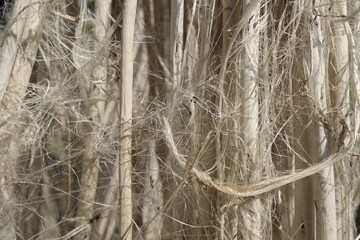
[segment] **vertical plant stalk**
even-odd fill
[[[60,238],[60,229],[58,224],[57,223],[57,215],[56,211],[57,207],[54,201],[52,200],[51,191],[49,187],[52,183],[50,178],[46,172],[42,178],[42,182],[43,186],[41,188],[41,194],[44,199],[44,202],[42,203],[39,211],[42,217],[40,221],[42,223],[40,223],[42,227],[41,232],[39,239],[45,239],[50,237],[53,238]]]
[[[336,74],[335,78],[332,83],[336,90],[333,95],[334,99],[335,107],[338,110],[337,123],[338,125],[340,122],[339,129],[339,135],[342,127],[341,121],[345,121],[348,126],[350,126],[348,113],[350,109],[349,106],[350,102],[349,67],[349,41],[346,28],[347,23],[346,21],[342,22],[332,21],[331,26],[332,33],[334,37],[332,43],[334,60],[333,61],[335,74]],[[346,2],[339,2],[333,4],[332,8],[335,15],[342,15],[346,16],[348,14]],[[350,140],[344,136],[343,137],[339,136],[337,140],[336,145],[337,143],[338,150]],[[329,0],[326,2],[329,4],[332,2]]]
[[[360,106],[359,108],[360,85],[359,66],[360,60],[359,55],[360,29],[360,21],[353,21],[351,29],[350,24],[345,24],[347,31],[347,35],[351,43],[351,71],[350,78],[352,81],[353,86],[351,92],[352,92],[351,97],[351,104],[354,114],[352,115],[354,124],[351,125],[350,132],[354,133],[358,132],[359,121],[360,117],[359,114]],[[347,184],[347,202],[343,202],[345,206],[348,206],[347,211],[343,214],[347,217],[343,220],[345,224],[342,224],[344,230],[342,235],[342,239],[355,239],[357,233],[354,229],[354,223],[357,216],[354,213],[358,207],[357,195],[358,195],[359,188],[353,186],[360,186],[358,177],[360,174],[360,165],[357,157],[351,157],[351,161],[353,166],[350,168],[348,167],[344,175],[347,176],[348,182],[351,184]],[[360,9],[360,1],[353,1],[352,5],[348,5],[348,9]],[[340,237],[337,239],[340,240]]]
[[[161,239],[161,232],[162,216],[156,213],[161,209],[163,205],[162,183],[160,177],[160,167],[156,153],[156,149],[155,140],[150,140],[148,147],[149,155],[148,159],[147,159],[145,187],[144,193],[145,197],[144,196],[143,219],[143,223],[149,222],[144,229],[144,239],[149,240]]]
[[[109,44],[106,42],[106,31],[108,30],[110,23],[111,4],[112,0],[95,0],[95,13],[96,17],[99,22],[96,26],[95,32],[95,36],[100,44]],[[105,103],[104,99],[106,99],[106,95],[104,91],[105,88],[106,90],[107,66],[103,66],[101,62],[94,66],[93,75],[95,79],[96,79],[98,83],[96,86],[96,96],[92,96],[95,98],[102,99],[97,101],[96,108],[100,115],[101,123],[109,122],[109,119],[105,119]],[[106,53],[101,56],[104,60],[108,57]]]
[[[121,106],[120,119],[121,123],[120,154],[120,235],[123,240],[132,240],[132,188],[131,190],[132,179],[131,175],[132,169],[131,161],[132,157],[132,110],[133,78],[133,50],[134,34],[137,0],[127,0],[125,3],[122,34],[123,38],[122,51],[122,77],[121,100]]]
[[[181,87],[182,73],[183,49],[183,45],[184,11],[184,0],[171,0],[171,18],[170,41],[170,57],[171,57],[170,61],[171,67],[170,66],[171,71],[173,84],[169,91],[168,98],[168,102],[171,107],[170,112],[177,100],[177,88]]]
[[[315,111],[325,115],[326,116],[330,105],[328,102],[330,98],[328,87],[326,69],[327,71],[328,54],[326,50],[326,46],[322,43],[326,42],[325,35],[327,29],[323,20],[322,19],[316,20],[315,16],[313,16],[314,22],[310,22],[310,49],[311,59],[309,63],[309,86],[315,105]],[[313,178],[315,181],[314,191],[317,223],[316,232],[317,230],[316,237],[320,239],[337,239],[336,208],[334,172],[333,166],[331,166],[321,171],[319,175]],[[325,159],[331,155],[331,146],[329,133],[323,121],[318,120],[314,122],[315,127],[314,132],[316,137],[314,145],[316,146],[315,156],[314,159],[319,159],[319,161]],[[324,1],[315,1],[315,4],[321,6]]]
[[[242,139],[243,148],[241,170],[244,175],[245,182],[254,183],[261,180],[262,164],[260,161],[258,149],[259,112],[258,97],[258,83],[259,45],[259,30],[256,28],[258,24],[260,11],[260,2],[252,10],[252,16],[249,21],[248,25],[244,27],[243,32],[244,47],[241,57],[242,70],[241,75],[241,84],[242,90],[241,94],[242,112],[242,118],[241,125],[243,133]],[[264,231],[263,219],[265,215],[264,207],[261,200],[257,198],[248,203],[248,208],[239,210],[240,215],[243,222],[238,229],[240,236],[244,239],[264,239],[263,235]],[[250,0],[245,0],[242,5],[244,14],[247,11],[250,4]]]
[[[144,102],[154,113],[158,110],[150,104],[154,99],[158,99],[162,101],[167,97],[167,91],[163,91],[169,87],[160,79],[165,75],[170,76],[168,66],[163,61],[169,59],[164,57],[164,46],[165,38],[163,20],[169,17],[169,10],[162,0],[154,0],[150,1],[143,1],[143,6],[144,34],[151,35],[157,40],[154,42],[149,41],[146,45],[146,50],[148,69],[147,73],[148,75],[146,79],[149,85],[148,94],[148,99]],[[159,139],[154,140],[150,140],[149,145],[145,145],[148,150],[148,153],[144,183],[144,194],[142,202],[143,204],[142,216],[143,224],[141,233],[144,239],[160,239],[162,228],[171,229],[174,224],[170,221],[162,222],[162,216],[159,216],[159,210],[163,208],[163,203],[169,193],[170,194],[173,192],[167,186],[171,181],[162,181],[160,173],[160,164],[159,160],[161,155],[166,157],[167,151],[166,146],[159,147]],[[154,127],[153,123],[150,128]],[[170,28],[166,30],[171,31]],[[155,178],[158,175],[154,180],[152,174]]]
[[[349,44],[351,41],[351,33],[349,25],[349,21],[330,21],[331,29],[333,37],[332,42],[333,57],[331,60],[330,65],[333,69],[333,74],[330,78],[332,89],[332,100],[334,112],[333,123],[336,137],[333,142],[334,146],[332,151],[340,151],[343,146],[346,146],[350,139],[348,131],[354,129],[355,123],[351,118],[355,117],[351,110],[352,106],[350,104],[350,91],[353,91],[352,86],[350,83],[350,74],[349,67],[351,62],[349,49]],[[336,189],[337,211],[338,212],[337,219],[338,229],[347,229],[342,231],[337,231],[338,235],[337,234],[338,239],[351,239],[346,234],[349,222],[349,215],[354,214],[354,213],[348,211],[351,209],[349,189],[348,182],[349,176],[346,176],[347,169],[349,169],[348,165],[343,163],[339,163],[334,166],[335,170],[335,179],[338,186]],[[347,8],[348,8],[347,1],[337,1],[330,5],[333,2],[329,0],[326,2],[332,7],[328,9],[332,15],[342,15],[346,16],[349,14]],[[359,120],[355,118],[356,123]]]
[[[84,144],[86,147],[86,151],[82,157],[82,166],[81,183],[79,200],[77,214],[78,219],[76,223],[76,227],[84,227],[82,231],[73,238],[76,240],[90,239],[91,229],[90,221],[93,217],[93,208],[97,186],[98,175],[99,171],[99,156],[94,146],[96,133],[91,130],[93,130],[92,126],[88,123],[86,132],[89,134],[86,138]]]
[[[167,112],[171,127],[176,132],[185,126],[181,123],[177,122],[178,118],[174,117],[175,108],[180,98],[179,94],[180,90],[183,86],[182,78],[183,78],[182,68],[183,56],[184,13],[184,0],[171,0],[170,8],[171,12],[170,17],[170,30],[169,34],[170,38],[169,54],[164,56],[169,60],[170,79],[172,79],[167,87],[166,85],[167,90],[166,97]],[[187,212],[182,210],[186,208],[185,202],[179,197],[174,200],[173,207],[171,209],[171,214],[182,221],[186,221]],[[170,153],[168,153],[166,162],[171,165],[175,172],[180,173],[180,170],[177,165],[172,162],[172,157]],[[176,232],[182,232],[182,225],[172,221],[171,231]],[[177,188],[178,185],[171,175],[169,181],[171,189]],[[182,191],[180,194],[184,194]]]
[[[106,211],[104,215],[100,220],[96,236],[100,239],[108,239],[112,236],[113,232],[116,229],[110,227],[111,222],[116,222],[116,220],[115,211],[111,210],[107,211]],[[109,183],[105,197],[104,204],[107,206],[114,206],[116,202],[118,199],[118,193],[119,171],[119,165],[115,164],[115,168],[113,174]],[[119,157],[117,153],[117,161],[119,161]],[[104,238],[105,233],[106,233],[106,237]]]
[[[13,182],[16,175],[15,170],[19,148],[18,140],[14,135],[17,130],[15,125],[9,122],[16,122],[16,119],[10,119],[14,113],[20,110],[22,100],[25,95],[32,71],[38,47],[38,32],[42,10],[39,0],[25,0],[23,1],[16,1],[14,8],[14,12],[9,30],[9,35],[3,36],[3,46],[0,63],[0,70],[2,74],[0,82],[0,123],[2,121],[0,141],[2,148],[0,162],[0,206],[1,204],[0,214],[2,217],[0,221],[0,235],[3,236],[3,230],[7,231],[6,235],[9,239],[16,238],[15,233],[16,195],[15,197]]]
[[[203,6],[205,10],[201,9],[198,1],[185,2],[185,13],[184,18],[188,20],[184,32],[186,32],[186,40],[184,44],[183,63],[183,79],[185,79],[183,85],[187,92],[193,94],[187,106],[190,110],[189,120],[187,125],[190,143],[189,149],[191,156],[195,156],[198,150],[198,146],[206,135],[213,127],[209,120],[208,113],[199,103],[194,101],[194,95],[199,99],[205,99],[209,96],[206,90],[202,87],[207,74],[206,70],[209,62],[208,55],[202,55],[208,53],[211,33],[206,31],[212,28],[210,22],[212,22],[212,10],[215,2],[204,2]],[[198,204],[202,208],[197,208],[193,213],[191,224],[197,225],[208,225],[213,224],[213,220],[217,217],[215,213],[217,208],[210,203],[215,203],[215,192],[211,189],[201,189],[201,185],[196,181],[192,181],[195,190],[192,198],[188,198],[190,202]],[[201,158],[202,168],[209,169],[215,165],[215,146],[211,146],[206,153]],[[214,229],[202,228],[194,228],[192,233],[198,236],[204,236],[206,235],[213,236],[217,233]],[[201,32],[202,26],[198,26],[197,19],[199,15],[203,16],[202,20],[205,27]],[[208,34],[208,38],[204,39],[201,35]]]
[[[87,134],[84,144],[87,150],[84,154],[82,167],[83,171],[81,177],[81,183],[80,202],[79,200],[77,215],[79,218],[76,224],[78,226],[86,226],[83,231],[76,235],[74,239],[90,239],[92,226],[91,226],[90,221],[94,215],[94,203],[96,194],[99,170],[99,165],[100,157],[95,146],[97,140],[101,134],[97,128],[89,124],[85,128],[85,134]],[[98,62],[94,67],[92,74],[92,76],[98,84],[91,88],[91,92],[89,94],[91,99],[97,99],[96,102],[89,104],[87,111],[90,118],[96,122],[104,122],[105,104],[104,100],[105,98],[105,94],[103,90],[106,86],[107,69]],[[97,0],[96,3],[95,12],[99,22],[96,28],[95,36],[100,44],[105,44],[106,36],[106,31],[109,25],[109,18],[111,3],[111,1],[101,1],[100,4]],[[86,6],[88,6],[84,2],[82,12]],[[101,55],[102,59],[106,57],[106,55]]]
[[[312,133],[313,129],[308,126],[312,125],[309,115],[309,111],[313,106],[309,108],[308,75],[305,75],[303,63],[306,55],[302,54],[308,50],[309,40],[302,40],[300,44],[296,43],[295,38],[293,43],[289,45],[295,48],[293,53],[297,55],[292,58],[292,67],[291,78],[292,91],[291,112],[293,119],[291,122],[292,128],[292,135],[289,140],[295,139],[289,144],[293,144],[289,149],[295,156],[295,169],[308,167],[310,163],[313,164],[314,159],[308,156],[314,153],[313,142],[308,140],[314,137]],[[290,223],[291,227],[290,236],[295,239],[310,239],[314,237],[316,233],[315,222],[316,224],[315,214],[316,210],[314,205],[313,176],[303,179],[294,183],[294,194],[295,208],[289,210],[294,214]],[[309,1],[301,0],[293,4],[294,16],[300,16],[293,36],[297,38],[309,38],[309,18],[304,16],[309,16]],[[306,163],[301,159],[304,157],[310,161]],[[301,48],[296,49],[298,46]]]
[[[14,66],[16,60],[17,54],[19,50],[18,39],[9,36],[11,31],[14,35],[18,36],[22,35],[25,24],[26,16],[27,18],[28,11],[23,10],[28,7],[32,0],[28,0],[26,1],[20,1],[15,4],[13,11],[14,11],[11,20],[9,24],[1,34],[1,45],[0,45],[2,49],[0,63],[0,67],[2,74],[0,81],[0,100],[3,99],[9,84],[11,75],[13,71],[11,66]]]
[[[110,122],[110,118],[114,115],[106,114],[109,112],[108,108],[113,109],[115,108],[114,103],[108,102],[106,105],[105,98],[106,100],[106,95],[104,91],[107,87],[107,65],[103,66],[101,61],[94,66],[93,75],[97,82],[96,87],[93,91],[92,95],[94,99],[99,99],[93,107],[96,112],[100,115],[100,120],[102,125],[106,125]],[[100,45],[107,44],[107,38],[106,34],[110,24],[111,0],[96,0],[95,3],[95,9],[94,9],[96,17],[99,22],[96,26],[95,32],[95,36]],[[105,198],[105,205],[113,205],[116,200],[115,196],[118,192],[116,185],[119,179],[119,168],[117,164],[114,165],[115,169],[112,176],[108,186]],[[99,224],[97,230],[96,237],[103,239],[104,232],[106,231],[107,224],[109,220],[114,217],[113,211],[110,210],[110,213],[107,213],[102,216]],[[106,60],[108,57],[107,51],[102,55],[102,59]]]
[[[77,207],[77,214],[76,212],[77,219],[75,224],[76,228],[81,229],[74,237],[74,240],[90,240],[91,226],[89,223],[93,216],[93,205],[95,197],[96,192],[98,175],[99,169],[99,158],[98,154],[94,145],[95,141],[96,133],[90,123],[85,123],[83,129],[86,136],[84,139],[84,145],[86,149],[82,156],[82,171],[80,184],[80,188],[79,201]],[[93,104],[91,105],[86,106],[89,117],[88,117],[95,121],[98,119],[97,112]],[[87,8],[87,0],[83,0],[81,8],[81,13],[82,19],[85,19]],[[76,30],[75,35],[79,34],[83,34],[81,27],[81,21]],[[93,94],[92,92],[88,92],[89,95]]]
[[[225,181],[225,174],[224,170],[225,166],[224,156],[222,146],[222,140],[223,136],[221,132],[224,119],[222,118],[223,113],[225,92],[224,90],[225,78],[229,52],[229,46],[231,48],[230,39],[236,37],[229,35],[233,33],[231,29],[236,23],[231,16],[235,15],[234,10],[235,12],[236,0],[225,0],[222,5],[222,19],[223,23],[222,38],[222,54],[224,59],[226,57],[225,62],[223,58],[223,65],[221,69],[219,81],[217,88],[218,98],[217,107],[217,111],[219,119],[217,124],[216,133],[216,152],[217,176],[220,181]]]
[[[217,174],[220,181],[228,181],[227,177],[232,179],[229,181],[236,181],[239,170],[239,165],[227,161],[233,157],[234,161],[239,161],[239,156],[240,148],[238,139],[241,131],[240,126],[240,122],[238,118],[232,119],[224,116],[225,112],[229,111],[235,115],[240,105],[240,89],[238,84],[233,84],[239,76],[236,72],[228,71],[236,60],[233,54],[229,54],[231,50],[235,50],[233,43],[239,39],[239,34],[236,34],[236,30],[239,32],[236,28],[241,15],[241,10],[239,1],[233,0],[225,0],[222,5],[222,22],[223,26],[222,33],[222,67],[217,91],[218,93],[218,112],[219,116],[218,125],[216,129],[216,150]],[[221,227],[227,226],[227,230],[231,236],[237,236],[239,225],[236,213],[238,206],[233,206],[225,207],[230,199],[225,195],[223,199],[219,199],[219,209],[223,209],[224,212],[219,214],[224,214],[223,221]],[[233,128],[234,134],[228,135],[222,133],[228,131],[228,130]],[[223,229],[220,234],[221,239],[225,238],[224,234],[225,230]],[[231,107],[226,103],[229,101],[234,103]],[[230,154],[226,153],[230,146]],[[227,168],[231,168],[230,172]],[[231,144],[226,144],[227,141]]]

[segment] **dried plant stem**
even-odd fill
[[[88,150],[83,154],[83,171],[81,179],[81,186],[80,201],[78,205],[78,210],[77,215],[79,219],[76,226],[86,225],[85,230],[76,236],[75,239],[91,239],[91,223],[89,222],[94,216],[94,202],[97,188],[99,171],[99,165],[100,157],[97,151],[96,142],[100,137],[101,133],[99,128],[88,125],[85,129],[86,138],[84,144]],[[109,121],[103,117],[105,117],[105,100],[106,96],[103,90],[106,86],[107,70],[100,60],[93,68],[92,77],[96,80],[97,84],[91,88],[91,92],[89,92],[89,97],[92,99],[96,99],[96,103],[90,103],[87,110],[90,119],[98,124],[100,124]],[[95,37],[100,44],[107,44],[106,32],[109,26],[109,18],[111,3],[111,1],[96,1],[95,13],[100,23],[96,26]],[[101,53],[101,58],[106,60],[106,54]],[[83,9],[86,5],[84,3]]]
[[[119,192],[118,184],[119,182],[119,164],[114,164],[114,170],[110,180],[109,185],[107,188],[107,192],[106,193],[104,202],[105,206],[109,206],[109,210],[105,212],[100,220],[97,232],[97,234],[96,234],[98,238],[103,239],[104,237],[105,232],[106,232],[106,236],[111,236],[113,232],[108,227],[111,220],[115,221],[116,214],[115,207],[117,204]],[[120,159],[116,159],[117,162]]]
[[[331,47],[332,53],[329,66],[333,73],[329,75],[332,97],[332,106],[334,110],[332,121],[335,136],[332,142],[333,146],[332,151],[338,151],[351,140],[349,130],[354,131],[354,125],[357,125],[358,119],[354,118],[357,114],[352,111],[352,105],[350,100],[352,93],[352,88],[350,71],[351,57],[349,52],[352,35],[348,21],[333,21],[329,21],[330,27],[329,31],[335,36],[331,40]],[[334,166],[335,172],[335,182],[338,186],[336,189],[337,223],[336,227],[337,235],[337,239],[351,239],[350,235],[354,232],[348,231],[339,231],[339,229],[349,229],[348,225],[350,219],[349,215],[354,214],[349,212],[352,206],[351,201],[351,189],[353,188],[350,184],[349,174],[344,174],[349,168],[345,163],[339,163]],[[339,15],[348,16],[352,14],[351,10],[346,2],[336,2],[330,5],[331,1],[325,1],[332,7],[328,9],[330,15]],[[354,157],[348,157],[349,161],[353,161]],[[337,90],[335,92],[333,88]]]
[[[86,239],[90,239],[90,235],[91,229],[90,221],[93,217],[93,206],[96,192],[98,175],[99,169],[99,158],[98,154],[95,149],[94,142],[94,133],[89,133],[92,135],[87,136],[87,140],[84,145],[87,146],[87,151],[84,153],[82,158],[83,162],[82,166],[83,170],[81,178],[81,190],[79,198],[78,208],[77,215],[78,219],[76,223],[76,227],[84,227],[82,231],[74,237],[75,240]]]
[[[259,32],[256,27],[259,24],[260,6],[259,2],[251,13],[253,14],[249,23],[243,30],[243,38],[245,42],[240,61],[243,66],[240,78],[241,91],[238,92],[241,97],[239,104],[242,104],[241,115],[241,128],[247,131],[242,131],[242,143],[243,149],[241,167],[241,172],[244,176],[245,182],[252,183],[258,182],[261,178],[262,172],[260,167],[264,162],[257,158],[262,155],[259,154],[259,103],[258,95],[259,59]],[[238,233],[242,239],[264,239],[264,229],[263,220],[266,216],[265,208],[261,199],[257,198],[248,203],[247,207],[239,211],[241,218],[242,225],[238,227]],[[244,14],[247,11],[251,1],[245,0],[242,6]]]
[[[328,102],[330,95],[326,74],[326,63],[328,60],[328,54],[322,43],[326,41],[325,34],[328,29],[323,19],[321,19],[317,22],[311,23],[310,28],[310,50],[311,58],[309,64],[311,66],[309,76],[310,82],[309,86],[315,105],[316,110],[325,114],[327,114],[327,109],[330,104]],[[319,182],[315,182],[314,189],[315,204],[317,213],[316,216],[318,222],[317,235],[320,239],[337,239],[336,209],[335,188],[333,187],[335,183],[334,178],[334,170],[333,165],[321,171],[319,175],[314,178]],[[323,122],[319,120],[314,123],[314,132],[318,135],[313,144],[316,145],[315,158],[321,161],[331,155],[331,145],[329,132]],[[315,2],[315,4],[321,6],[323,1]]]
[[[0,68],[2,71],[0,83],[0,121],[5,123],[1,128],[1,134],[0,141],[1,145],[5,147],[4,152],[1,152],[0,163],[0,203],[1,207],[0,212],[1,217],[0,224],[0,234],[4,230],[8,232],[8,237],[15,239],[15,234],[16,198],[13,183],[16,177],[15,168],[16,158],[21,150],[16,138],[11,138],[13,134],[17,135],[17,129],[15,125],[8,121],[12,114],[16,113],[20,110],[22,101],[25,95],[26,88],[29,82],[38,48],[38,29],[40,25],[40,21],[42,10],[39,0],[25,0],[23,1],[17,1],[14,8],[14,15],[22,19],[12,24],[10,30],[15,34],[7,36],[4,40],[4,59],[1,59]],[[20,43],[27,43],[22,46],[22,51],[20,51]]]
[[[171,20],[170,41],[171,45],[170,46],[171,66],[171,70],[173,81],[172,90],[178,89],[181,85],[182,71],[183,48],[184,14],[184,0],[171,0]],[[177,95],[173,93],[173,101],[175,100]]]
[[[147,161],[146,172],[146,178],[144,194],[145,196],[144,200],[143,215],[143,222],[145,223],[149,221],[149,224],[146,225],[143,231],[144,239],[150,240],[161,239],[161,228],[159,227],[162,223],[162,216],[157,216],[157,212],[163,205],[162,183],[160,177],[160,169],[157,155],[156,154],[156,150],[155,141],[151,140],[148,145],[149,157]]]
[[[137,0],[127,0],[125,3],[122,36],[123,34],[122,57],[122,77],[121,100],[121,111],[120,113],[121,129],[120,149],[121,147],[120,157],[120,232],[121,238],[125,240],[132,240],[132,234],[132,175],[131,177],[132,169],[131,161],[132,151],[132,116],[133,72],[133,50],[134,34],[135,20],[137,4]]]

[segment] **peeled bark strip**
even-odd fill
[[[121,123],[120,154],[120,235],[123,240],[132,240],[132,191],[131,187],[132,183],[132,166],[131,162],[132,156],[132,112],[133,76],[133,54],[134,34],[135,20],[137,4],[137,0],[127,0],[125,3],[123,23],[123,29],[122,33],[123,37],[122,54],[122,77],[121,100],[121,108],[120,119]]]

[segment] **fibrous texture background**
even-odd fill
[[[302,239],[339,240],[356,239],[358,235],[359,175],[360,171],[358,134],[360,121],[359,107],[360,81],[359,75],[360,3],[356,0],[333,1],[329,0],[224,0],[220,1],[192,0],[85,0],[81,1],[59,0],[7,0],[2,3],[0,42],[0,239],[127,239],[238,239]]]

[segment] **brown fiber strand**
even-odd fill
[[[208,174],[194,166],[192,169],[193,172],[199,181],[205,185],[225,194],[227,194],[242,198],[251,197],[270,192],[291,183],[295,182],[299,180],[317,173],[341,160],[345,156],[346,156],[353,147],[355,141],[353,138],[348,145],[340,151],[332,155],[325,159],[321,162],[305,169],[299,170],[298,172],[269,179],[253,184],[246,186],[232,186],[219,182],[215,180]],[[167,119],[165,118],[163,119],[165,128],[165,139],[175,158],[182,167],[186,170],[188,160],[178,152],[177,148],[174,142],[172,133]],[[208,138],[204,141],[206,146]]]

